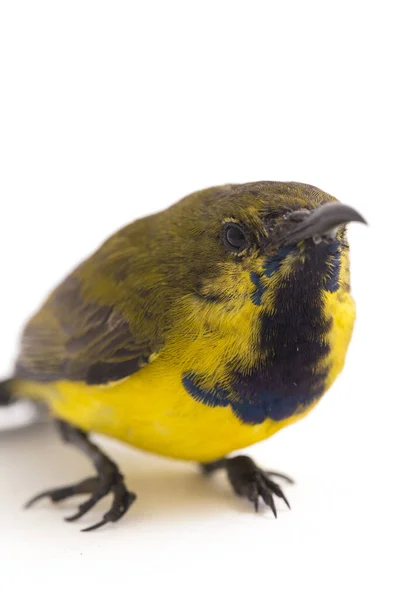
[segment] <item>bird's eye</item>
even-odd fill
[[[230,251],[239,253],[243,250],[248,247],[249,243],[248,239],[242,227],[238,224],[229,222],[230,223],[225,223],[223,230],[223,240],[225,245]]]

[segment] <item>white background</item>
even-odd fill
[[[75,504],[54,508],[46,503],[24,513],[21,504],[40,488],[74,482],[91,471],[87,462],[74,450],[63,446],[48,428],[41,426],[0,434],[0,586],[5,597],[39,596],[43,598],[71,597],[196,598],[230,597],[253,598],[398,598],[399,477],[399,352],[398,297],[399,159],[398,24],[395,1],[297,2],[207,2],[39,1],[3,0],[0,6],[0,191],[1,213],[0,376],[10,372],[21,325],[58,280],[114,230],[142,214],[164,208],[185,194],[210,185],[257,180],[296,180],[314,184],[364,212],[371,227],[351,226],[353,289],[358,305],[358,320],[345,371],[317,409],[304,421],[249,451],[261,464],[290,473],[298,483],[287,491],[293,510],[281,509],[276,522],[268,512],[255,516],[248,505],[233,497],[223,476],[204,482],[191,464],[174,463],[101,440],[120,464],[139,500],[120,524],[82,535],[79,524],[63,523]],[[107,502],[82,521],[85,526],[101,515]]]

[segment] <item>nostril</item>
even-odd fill
[[[300,222],[310,214],[310,210],[306,209],[300,209],[296,211],[293,211],[285,215],[285,220],[290,221],[296,222]]]

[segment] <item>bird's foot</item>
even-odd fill
[[[259,468],[252,459],[246,456],[239,456],[231,458],[225,458],[214,462],[202,464],[203,473],[210,474],[219,469],[225,469],[227,473],[229,480],[236,494],[246,498],[253,504],[256,511],[258,511],[260,498],[270,507],[275,517],[277,517],[277,513],[275,503],[274,496],[282,499],[290,509],[290,505],[280,486],[271,477],[278,477],[289,483],[294,483],[292,479],[283,474],[275,472],[265,471]]]
[[[113,498],[110,510],[103,515],[103,519],[94,525],[82,530],[90,531],[98,528],[108,523],[118,521],[127,511],[136,498],[136,494],[129,492],[124,483],[124,479],[116,464],[112,461],[90,440],[85,432],[64,421],[58,420],[57,424],[63,440],[77,447],[87,456],[91,459],[99,476],[86,479],[74,485],[47,490],[35,496],[26,505],[26,509],[43,498],[47,498],[56,503],[75,495],[90,494],[89,499],[78,507],[78,511],[70,517],[66,518],[67,521],[75,521],[84,515],[104,497],[111,493]]]
[[[128,490],[123,482],[122,476],[118,471],[105,477],[94,477],[86,479],[74,485],[47,490],[33,497],[24,507],[28,508],[43,498],[49,498],[52,502],[56,503],[76,495],[86,494],[90,494],[90,498],[85,502],[78,506],[78,511],[73,515],[64,519],[67,521],[75,521],[81,517],[97,504],[100,499],[111,493],[113,497],[111,508],[108,512],[104,514],[103,519],[94,525],[81,530],[84,531],[90,531],[98,528],[110,522],[117,522],[127,511],[136,498],[136,495]]]

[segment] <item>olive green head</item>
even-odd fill
[[[165,264],[170,272],[164,275],[181,281],[183,275],[189,287],[199,289],[212,283],[213,278],[223,276],[225,286],[230,275],[232,281],[228,285],[231,295],[235,279],[244,271],[258,271],[285,248],[299,248],[303,254],[305,244],[312,253],[312,247],[336,238],[345,243],[345,224],[351,221],[365,222],[362,216],[353,209],[338,202],[335,198],[312,186],[300,183],[257,182],[240,185],[228,185],[206,189],[186,197],[165,211],[156,215],[153,224],[153,232],[163,246]]]

